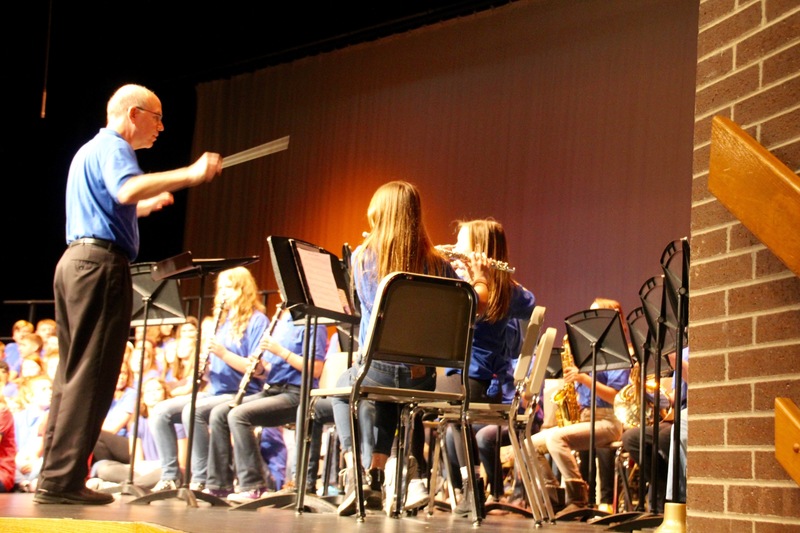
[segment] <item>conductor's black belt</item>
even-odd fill
[[[127,256],[127,254],[122,247],[112,241],[96,238],[90,238],[81,238],[71,241],[68,246],[71,248],[80,245],[87,245],[96,246],[105,249],[110,252]]]

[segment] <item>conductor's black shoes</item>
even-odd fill
[[[112,503],[116,500],[113,495],[94,491],[88,488],[83,488],[76,491],[57,492],[44,489],[38,489],[35,494],[33,499],[35,503],[46,504],[63,504],[86,505],[103,505]]]

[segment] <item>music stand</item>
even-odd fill
[[[680,464],[680,439],[682,392],[682,354],[684,346],[684,336],[688,323],[689,277],[690,250],[688,240],[684,237],[680,240],[669,243],[662,254],[661,264],[664,275],[664,287],[665,299],[669,304],[669,308],[675,316],[676,326],[675,330],[676,334],[675,350],[676,350],[674,408],[675,415],[674,419],[672,440],[673,458],[673,493],[671,503],[685,504],[685,496],[675,497],[679,492],[681,471]]]
[[[139,263],[130,265],[134,298],[134,307],[132,311],[131,327],[143,327],[143,351],[148,327],[155,325],[173,325],[185,323],[186,319],[182,309],[178,287],[178,282],[174,280],[154,280],[152,270],[155,263]],[[137,445],[143,381],[145,356],[141,355],[139,369],[139,378],[136,384],[136,402],[134,414],[133,435],[131,447],[128,479],[122,483],[119,489],[121,494],[141,496],[148,494],[146,490],[134,485],[134,476],[136,449]]]
[[[205,281],[208,276],[235,267],[248,265],[259,260],[258,256],[234,258],[193,259],[191,252],[186,252],[154,264],[152,268],[152,276],[155,281],[198,278],[199,282],[198,319],[202,321]],[[196,499],[200,499],[214,506],[230,506],[226,501],[200,491],[194,491],[185,486],[177,489],[161,491],[149,494],[130,501],[131,504],[148,504],[153,501],[161,500],[175,497],[183,500],[192,507],[198,507]],[[199,359],[201,348],[201,337],[198,333],[194,358],[194,376],[190,404],[190,412],[188,432],[188,445],[184,481],[191,483],[191,461],[193,441],[195,408],[199,386],[203,376],[199,374]]]
[[[588,508],[565,514],[561,519],[572,520],[580,517],[604,515],[606,514],[594,508],[595,500],[595,431],[597,370],[630,369],[631,359],[622,324],[620,313],[613,309],[590,309],[573,314],[565,319],[569,344],[577,366],[580,372],[591,372],[592,380],[590,403],[589,477],[589,493]]]
[[[310,399],[310,392],[313,385],[313,370],[316,336],[310,334],[320,323],[339,324],[351,324],[351,330],[359,320],[350,296],[348,284],[342,263],[334,254],[320,247],[301,240],[278,236],[267,237],[274,274],[282,297],[295,322],[305,320],[302,376],[295,437],[296,447],[296,468],[294,494],[289,490],[266,496],[254,501],[240,505],[231,510],[252,510],[267,506],[288,506],[293,498],[296,512],[300,514],[307,510],[326,512],[335,512],[337,507],[327,500],[318,496],[305,493],[310,442],[310,421],[307,415]],[[305,497],[312,499],[312,505],[305,506]],[[352,352],[347,359],[352,361]]]

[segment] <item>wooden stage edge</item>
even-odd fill
[[[0,518],[0,530],[4,533],[40,533],[44,531],[57,531],[61,533],[181,533],[181,531],[164,526],[140,522],[123,522],[61,518],[61,519],[49,518]]]

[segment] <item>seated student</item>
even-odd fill
[[[551,499],[557,505],[556,488],[560,485],[544,456],[548,453],[558,468],[566,489],[566,507],[556,514],[556,518],[573,511],[586,507],[588,503],[588,488],[572,450],[588,450],[592,430],[590,402],[593,377],[588,373],[581,372],[574,364],[563,368],[564,384],[574,384],[580,411],[578,421],[567,425],[548,428],[532,436],[532,442],[539,453],[541,468]],[[595,447],[607,446],[621,438],[624,424],[614,415],[613,403],[618,391],[629,382],[629,369],[601,371],[597,373],[596,386],[596,404],[594,428]],[[625,317],[618,302],[605,299],[596,299],[592,308],[614,308],[622,318],[623,330],[627,329]]]
[[[193,316],[188,316],[185,322],[177,328],[174,340],[164,348],[165,366],[161,373],[161,377],[166,383],[172,397],[191,393],[194,376],[194,370],[195,354],[197,350],[198,322],[197,318]]]
[[[287,467],[289,451],[284,438],[283,429],[280,425],[276,427],[264,427],[261,432],[259,442],[260,455],[266,467],[266,492],[269,492],[281,490],[285,485],[287,474]]]
[[[19,352],[19,344],[22,338],[28,334],[34,333],[34,325],[30,322],[26,320],[17,320],[12,327],[12,336],[13,342],[7,344],[5,348],[5,359],[10,368],[10,379],[12,380],[18,377],[20,368],[21,360]]]
[[[46,375],[31,377],[21,388],[21,392],[25,407],[14,415],[17,453],[16,458],[16,473],[15,480],[20,490],[27,492],[35,492],[36,482],[41,468],[43,452],[43,437],[52,396],[52,383]]]
[[[208,336],[201,332],[204,342],[207,338],[207,348],[201,352],[207,356],[207,364],[202,365],[207,374],[210,389],[197,397],[194,413],[194,420],[190,420],[191,410],[191,394],[168,400],[157,405],[152,414],[154,431],[160,459],[162,463],[162,478],[154,490],[174,489],[180,481],[180,473],[178,463],[178,444],[175,435],[175,424],[182,422],[187,431],[193,425],[191,464],[192,479],[188,481],[191,490],[205,490],[208,474],[209,450],[211,437],[209,423],[213,409],[220,405],[227,406],[232,400],[251,361],[249,356],[260,353],[259,343],[269,324],[269,319],[264,313],[264,306],[259,299],[257,283],[248,269],[244,267],[235,267],[218,273],[215,298],[216,318],[213,330]],[[250,395],[258,394],[263,388],[263,378],[257,377],[247,385],[246,392]]]
[[[656,490],[657,499],[652,501],[652,492],[648,490],[648,500],[649,510],[656,514],[663,514],[665,501],[671,494],[671,476],[670,471],[673,466],[672,453],[672,433],[674,429],[674,419],[671,415],[665,419],[660,420],[657,436],[658,441],[658,455],[657,468],[658,476]],[[653,429],[652,425],[645,428],[644,434],[645,456],[645,461],[640,470],[642,482],[650,484],[652,476],[651,470],[652,466]],[[627,429],[622,436],[623,448],[630,453],[631,458],[634,462],[638,462],[640,451],[640,427]],[[684,410],[688,403],[688,347],[683,352],[682,384],[681,395],[681,427],[685,424]],[[675,374],[671,381],[671,388],[667,395],[668,404],[673,407],[675,396]],[[674,351],[667,355],[671,365],[674,369],[676,356]]]
[[[44,350],[51,338],[55,339],[57,345],[56,324],[55,319],[49,318],[39,320],[36,324],[35,330],[34,332],[39,335],[42,340],[42,347],[40,355],[44,356]]]
[[[14,417],[5,400],[4,396],[0,393],[0,493],[6,493],[11,492],[15,489],[16,464],[15,460],[16,452],[15,426]],[[5,364],[7,369],[5,361],[0,361],[0,364]]]
[[[302,354],[305,336],[305,326],[295,325],[289,311],[284,308],[277,317],[273,318],[277,323],[272,333],[263,336],[258,346],[260,353],[264,353],[264,371],[266,375],[266,385],[261,393],[245,397],[241,404],[232,408],[227,403],[216,406],[210,413],[211,439],[209,454],[207,485],[213,495],[228,496],[229,501],[244,502],[260,498],[267,488],[260,456],[257,451],[258,444],[253,432],[255,427],[274,427],[297,422],[299,416],[306,416],[298,412],[304,358]],[[314,333],[316,340],[311,341],[316,348],[313,370],[314,387],[321,373],[327,345],[327,329],[320,324]],[[231,440],[233,440],[233,462],[239,489],[239,493],[233,493],[233,472],[230,468],[231,460]]]
[[[135,341],[133,350],[130,356],[129,367],[133,374],[133,385],[135,389],[140,378],[139,374],[143,367],[144,382],[152,378],[160,377],[161,373],[156,363],[156,352],[154,344],[149,340],[140,340]]]
[[[22,336],[18,343],[19,363],[17,370],[19,377],[30,377],[44,372],[44,365],[41,360],[41,351],[44,344],[42,339],[37,333],[30,333]],[[31,363],[36,363],[38,368],[34,367]],[[29,367],[23,371],[23,366]],[[24,362],[28,358],[28,364]]]
[[[7,398],[17,395],[18,388],[16,383],[10,378],[10,368],[8,363],[4,360],[0,360],[0,396]]]
[[[156,446],[149,424],[149,415],[153,407],[160,402],[169,398],[168,386],[159,378],[153,377],[145,381],[142,386],[142,394],[134,467],[133,483],[141,488],[152,489],[161,478],[160,463]],[[110,454],[102,457],[93,464],[91,475],[96,478],[95,487],[103,487],[107,484],[118,484],[127,481],[130,477],[130,469],[133,425],[130,424],[130,436],[120,441],[116,439],[113,448],[105,448]],[[185,439],[185,432],[179,427],[178,434],[178,439]]]

